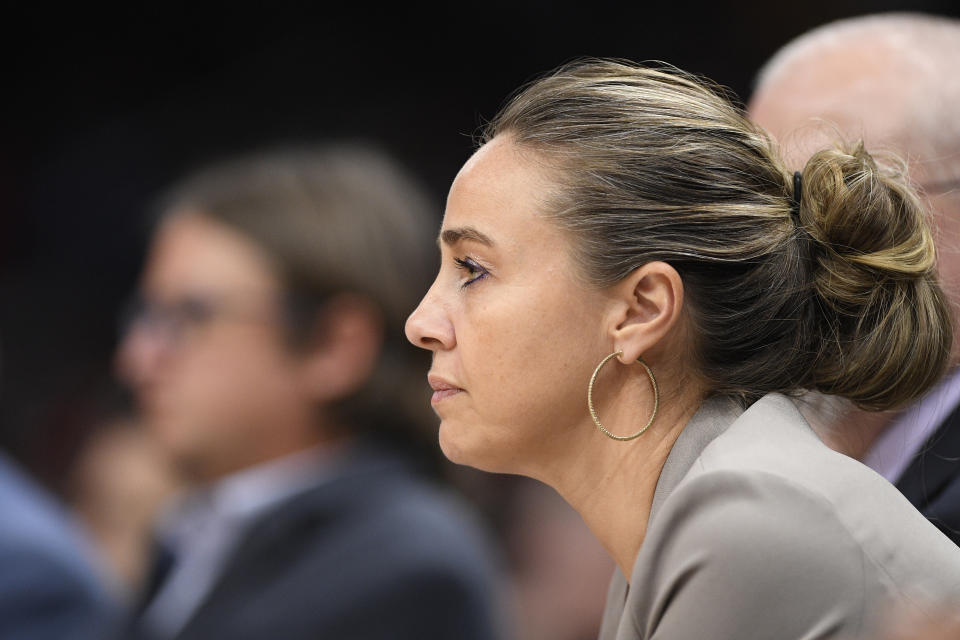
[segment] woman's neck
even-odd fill
[[[831,448],[861,461],[879,437],[890,425],[898,414],[892,411],[870,412],[859,409],[849,401],[835,396],[827,396],[817,393],[811,393],[801,397],[798,406],[803,416],[825,444]]]
[[[657,417],[650,429],[634,440],[624,442],[611,439],[600,433],[588,416],[582,425],[569,432],[578,435],[569,439],[560,455],[556,455],[534,476],[555,489],[581,516],[629,580],[635,559],[644,539],[657,483],[668,456],[681,431],[699,407],[700,395],[686,401],[675,396],[668,402],[661,401]],[[621,401],[621,406],[634,408],[628,411],[610,412],[620,414],[608,424],[604,419],[605,426],[614,430],[613,425],[645,424],[652,409],[652,401],[632,403]],[[618,427],[615,432],[627,432]]]

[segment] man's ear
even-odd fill
[[[338,400],[359,389],[372,374],[380,354],[383,341],[383,317],[377,306],[363,295],[342,294],[333,298],[325,303],[315,319],[311,332],[299,357],[301,370],[300,379],[306,392],[322,404]]]
[[[620,361],[626,364],[634,362],[641,356],[654,349],[676,324],[679,320],[683,304],[683,283],[677,271],[665,262],[655,261],[638,268],[611,289],[615,302],[610,320],[610,333],[617,350],[624,351]]]

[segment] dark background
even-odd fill
[[[960,16],[960,3],[943,0],[912,3],[804,0],[772,3],[581,3],[578,9],[541,1],[514,5],[459,3],[438,9],[358,3],[151,3],[145,8],[61,8],[39,3],[8,3],[0,20],[0,97],[0,340],[2,344],[2,383],[0,391],[0,443],[56,487],[87,430],[116,406],[109,368],[121,303],[134,287],[146,240],[145,212],[160,189],[195,166],[231,153],[274,144],[350,138],[375,139],[406,163],[441,200],[451,179],[472,148],[472,134],[516,86],[568,59],[584,55],[664,60],[727,85],[746,100],[754,72],[780,45],[814,26],[843,17],[888,10],[913,10]]]

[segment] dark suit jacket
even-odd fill
[[[944,420],[897,482],[897,487],[924,515],[956,544],[960,545],[960,406]]]
[[[451,496],[421,480],[401,457],[367,446],[357,447],[338,467],[335,477],[290,499],[261,517],[244,537],[207,597],[177,637],[183,640],[306,639],[486,639],[499,637],[494,603],[495,589],[490,558],[476,526]]]
[[[102,640],[117,619],[117,611],[91,559],[94,554],[77,529],[54,500],[31,481],[4,455],[0,453],[0,638],[14,640],[61,640],[67,638],[82,640]]]

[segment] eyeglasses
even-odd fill
[[[122,337],[136,331],[144,331],[170,345],[180,344],[187,335],[197,332],[216,321],[231,320],[248,322],[275,323],[283,320],[284,314],[276,300],[269,300],[266,304],[263,300],[243,302],[195,294],[191,294],[170,302],[162,302],[148,299],[140,295],[135,296],[125,305],[121,314],[119,330]]]
[[[134,331],[143,331],[160,340],[166,345],[178,345],[189,335],[198,332],[214,322],[228,320],[233,321],[275,324],[283,328],[291,339],[295,340],[307,333],[326,299],[324,295],[299,295],[289,294],[281,296],[242,300],[208,294],[188,294],[175,301],[163,302],[148,299],[141,295],[133,296],[123,308],[120,319],[119,334],[124,337]]]

